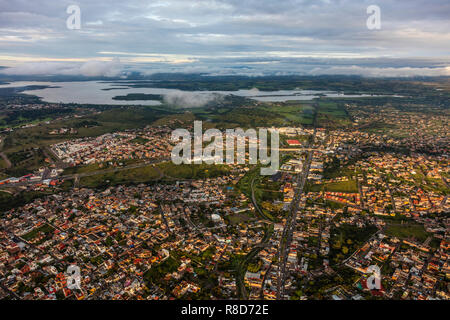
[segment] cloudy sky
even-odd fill
[[[211,74],[245,74],[252,75],[275,74],[305,74],[309,75],[330,74],[356,74],[370,76],[450,75],[450,0],[193,0],[81,0],[0,0],[0,66],[7,66],[2,72],[8,74],[58,74],[96,76],[115,76],[133,71],[149,74],[160,72],[205,72]],[[366,23],[369,16],[366,10],[369,5],[377,5],[381,10],[381,30],[368,30]],[[66,22],[69,16],[66,9],[71,5],[78,5],[81,11],[81,28],[77,30],[67,29]]]

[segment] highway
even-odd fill
[[[277,300],[283,300],[286,277],[286,267],[289,249],[292,239],[292,235],[295,228],[297,213],[299,209],[300,201],[304,191],[304,187],[309,173],[314,149],[309,149],[302,173],[298,175],[297,182],[297,186],[294,197],[291,203],[290,212],[285,225],[281,239],[280,244],[279,257],[278,255],[280,265],[278,269],[277,290]],[[316,130],[314,132],[311,143],[312,146],[315,140]]]
[[[304,170],[298,177],[297,183],[297,187],[294,198],[291,203],[290,213],[285,225],[280,243],[280,251],[279,258],[280,266],[278,270],[277,293],[277,300],[283,299],[284,294],[284,289],[286,277],[286,267],[290,244],[292,240],[292,235],[295,228],[297,212],[298,212],[301,198],[303,193],[305,184],[309,173],[312,157],[312,151],[309,151],[305,164]]]
[[[315,106],[315,111],[313,123],[314,123],[314,131],[311,140],[306,148],[300,148],[304,151],[308,151],[302,173],[297,177],[297,187],[293,199],[291,203],[290,212],[283,230],[283,233],[280,242],[280,248],[278,252],[278,260],[279,264],[277,282],[277,295],[276,299],[280,300],[284,298],[284,294],[286,277],[286,267],[290,244],[291,244],[293,232],[295,228],[297,213],[299,209],[300,201],[304,191],[304,187],[308,177],[313,156],[313,152],[318,150],[313,148],[316,137],[317,127],[316,129],[317,109],[317,103]]]
[[[260,243],[256,244],[244,258],[240,261],[236,270],[236,278],[237,294],[240,299],[248,299],[248,294],[244,284],[244,276],[247,270],[248,263],[255,258],[258,253],[267,246],[273,231],[272,226],[271,226],[266,229],[265,234]]]
[[[251,189],[252,195],[251,193],[252,198],[252,202],[255,208],[257,213],[259,213],[260,217],[260,221],[261,221],[267,224],[271,224],[273,222],[269,220],[264,213],[260,208],[256,200],[254,189],[254,185],[255,179],[253,179],[251,183]]]

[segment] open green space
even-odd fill
[[[385,232],[387,235],[395,237],[402,239],[408,239],[412,238],[417,240],[421,242],[425,241],[430,235],[429,233],[425,231],[423,225],[406,223],[404,224],[390,224],[386,226]]]
[[[156,165],[163,173],[166,178],[187,179],[195,179],[212,178],[225,175],[230,172],[230,167],[227,165],[221,165],[193,164],[186,164],[176,165],[171,162],[166,162]]]
[[[41,226],[32,230],[26,234],[22,236],[22,238],[28,241],[32,240],[33,239],[40,233],[48,234],[52,232],[53,232],[54,228],[47,224],[45,224]]]
[[[315,112],[314,107],[308,104],[290,103],[273,103],[265,106],[261,107],[262,110],[266,110],[268,113],[272,113],[276,116],[281,118],[284,117],[285,121],[289,122],[292,126],[299,125],[313,125],[314,114]]]
[[[352,254],[366,242],[377,230],[376,226],[370,225],[361,228],[354,225],[347,224],[343,224],[338,227],[332,227],[330,234],[330,251],[329,256],[330,260],[330,264],[337,264],[341,262]]]
[[[253,196],[258,208],[256,210],[257,214],[268,220],[275,221],[281,213],[282,206],[273,204],[273,202],[277,200],[281,201],[283,199],[283,195],[280,191],[280,183],[271,181],[269,177],[260,175],[260,166],[255,166],[240,179],[237,185],[237,189],[241,192],[253,203]]]
[[[89,176],[83,177],[80,180],[80,186],[83,186],[93,188],[99,188],[113,185],[124,184],[130,184],[151,182],[160,178],[160,174],[157,169],[153,166],[147,166],[145,167],[122,170]]]
[[[22,206],[33,201],[35,199],[44,197],[44,196],[52,194],[52,192],[28,191],[25,190],[13,195],[6,192],[0,192],[0,212],[6,211],[16,207]]]
[[[94,164],[76,166],[72,167],[69,167],[65,169],[64,168],[63,175],[79,174],[84,173],[94,172],[100,170],[104,170],[106,166],[100,163],[92,163]]]
[[[343,104],[327,100],[320,99],[318,103],[317,118],[317,126],[327,128],[334,128],[345,127],[351,124],[351,122],[347,112]]]
[[[357,193],[358,189],[357,184],[355,180],[348,180],[350,181],[345,181],[335,182],[324,184],[317,184],[313,185],[310,187],[310,191],[315,192],[323,191],[334,192],[353,193]]]
[[[227,165],[209,165],[205,164],[197,165],[176,165],[171,162],[165,162],[155,165],[149,165],[144,167],[127,169],[118,168],[114,171],[87,176],[80,178],[80,186],[95,188],[100,188],[113,185],[124,184],[132,184],[147,183],[159,180],[188,179],[197,179],[212,178],[225,175],[229,173],[230,169]],[[91,171],[96,171],[97,165],[85,166],[83,173],[89,173]],[[111,169],[106,167],[106,170]],[[77,173],[82,173],[78,171]]]
[[[161,283],[164,276],[168,273],[170,273],[176,271],[180,264],[178,260],[173,257],[169,257],[169,258],[158,265],[151,267],[144,275],[144,280],[150,284],[154,284]]]
[[[130,141],[132,143],[140,144],[145,145],[148,141],[149,143],[149,140],[145,138],[139,136],[135,138]]]

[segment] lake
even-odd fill
[[[20,87],[34,85],[51,86],[51,88],[24,91],[23,93],[41,97],[43,101],[54,103],[104,104],[119,105],[160,105],[161,101],[147,100],[136,100],[132,101],[114,100],[113,97],[118,96],[124,96],[130,93],[151,94],[157,95],[186,94],[191,94],[194,99],[205,100],[201,98],[217,93],[226,95],[230,94],[245,97],[259,101],[272,102],[282,102],[291,100],[306,101],[323,96],[332,98],[341,97],[370,97],[370,94],[346,95],[342,93],[330,91],[298,90],[260,91],[256,89],[232,91],[197,91],[191,92],[174,89],[154,88],[132,88],[126,86],[127,81],[121,81],[120,83],[97,81],[61,82],[16,81],[8,84],[0,85],[0,88],[13,87]]]

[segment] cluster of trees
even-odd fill
[[[376,226],[371,225],[360,228],[354,225],[346,224],[342,224],[341,226],[332,228],[331,233],[330,246],[331,244],[329,258],[330,256],[330,264],[336,264],[342,261],[352,253],[373,235],[377,230]]]

